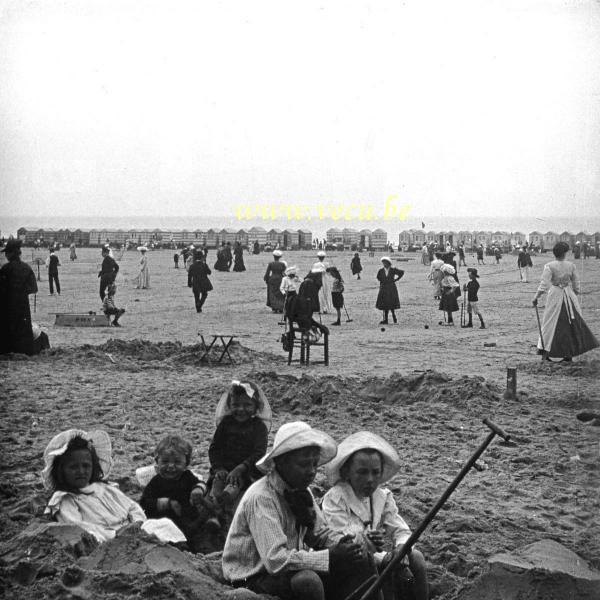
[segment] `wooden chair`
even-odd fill
[[[323,360],[319,361],[313,361],[313,364],[323,364],[328,366],[329,362],[329,334],[323,332],[319,341],[315,342],[311,342],[308,337],[308,330],[299,328],[295,326],[290,326],[288,333],[288,366],[293,362],[309,365],[311,360],[311,348],[317,346],[323,347]],[[299,359],[293,359],[294,348],[300,348],[300,355]],[[294,336],[295,333],[301,334],[298,337]]]

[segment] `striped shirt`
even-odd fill
[[[284,497],[284,489],[290,489],[277,472],[273,471],[253,484],[245,493],[235,513],[224,548],[222,561],[224,577],[231,582],[237,584],[257,574],[266,572],[271,575],[307,569],[319,572],[329,572],[329,552],[326,548],[333,545],[341,538],[341,534],[333,532],[325,527],[324,520],[319,508],[313,501],[317,517],[314,533],[308,534],[305,526],[296,529],[296,521]]]

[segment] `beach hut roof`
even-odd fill
[[[308,229],[302,228],[297,230],[299,231],[297,232],[302,233],[308,233],[312,234],[312,231]]]
[[[371,235],[371,230],[367,229],[361,229],[359,233],[365,235]]]
[[[230,233],[234,234],[237,233],[237,230],[233,228],[223,228],[221,231],[221,233]]]
[[[545,235],[554,235],[554,236],[558,235],[558,234],[552,231],[547,231]]]
[[[282,230],[276,228],[272,228],[269,232],[270,233],[282,233]]]
[[[539,231],[536,230],[532,232],[531,231],[530,235],[541,235],[543,234]]]
[[[297,234],[298,232],[298,230],[289,228],[287,228],[283,231],[286,233],[290,233]]]
[[[329,229],[328,228],[327,233],[342,233],[342,230],[338,228],[333,227]]]
[[[387,232],[384,230],[380,228],[378,228],[374,230],[373,233],[385,233],[387,236]]]
[[[266,233],[266,229],[262,228],[264,227],[256,226],[254,226],[248,231],[253,232],[262,232]]]

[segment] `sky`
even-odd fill
[[[293,207],[316,212],[321,207],[366,204],[383,213],[386,198],[418,215],[484,216],[501,215],[589,217],[600,214],[600,3],[584,0],[521,0],[333,2],[118,0],[0,0],[0,217],[77,215],[149,216],[231,215],[241,207]]]

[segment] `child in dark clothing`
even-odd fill
[[[110,320],[110,316],[113,315],[111,326],[116,327],[120,327],[119,318],[127,311],[116,307],[114,299],[117,289],[116,283],[112,282],[107,289],[107,294],[104,299],[102,307],[104,313]]]
[[[232,381],[230,389],[222,395],[216,410],[216,418],[217,428],[209,448],[210,472],[209,484],[211,498],[218,504],[231,507],[251,483],[262,476],[254,464],[266,453],[269,429],[271,422],[271,410],[265,395],[255,383],[249,382]]]
[[[359,254],[358,252],[355,252],[354,256],[351,261],[351,267],[352,275],[357,275],[357,279],[359,280],[361,279],[360,274],[362,271],[362,267],[360,259]]]
[[[473,328],[472,319],[472,314],[474,313],[480,318],[480,329],[484,329],[486,328],[480,311],[478,305],[478,291],[480,287],[479,283],[477,280],[479,277],[476,267],[467,269],[469,278],[469,282],[463,286],[463,291],[467,291],[467,300],[468,324],[464,326]]]
[[[202,506],[204,497],[206,493],[206,485],[188,469],[191,460],[192,446],[180,437],[175,435],[169,435],[160,441],[155,451],[156,474],[144,489],[140,503],[144,511],[149,518],[157,518],[166,517],[171,519],[181,530],[186,536],[190,549],[194,550],[193,537],[205,520],[200,519],[200,514],[197,507]]]
[[[341,310],[344,306],[344,298],[343,294],[344,290],[343,280],[339,270],[335,267],[328,267],[327,271],[333,279],[331,290],[332,303],[337,313],[337,320],[331,325],[337,326],[341,325]]]

